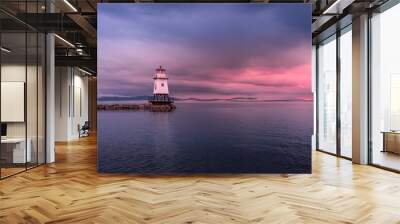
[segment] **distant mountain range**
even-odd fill
[[[148,100],[150,96],[101,96],[103,97],[98,97],[97,101],[137,101]]]
[[[267,100],[259,99],[255,97],[244,97],[222,98],[197,98],[192,97],[188,98],[174,98],[175,101],[205,101],[203,102],[212,101],[226,101],[247,102],[284,102],[303,101],[313,101],[311,100],[292,99],[274,100]],[[151,97],[149,96],[104,96],[98,98],[98,101],[140,101],[147,100]]]

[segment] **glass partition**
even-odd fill
[[[28,32],[27,35],[27,91],[26,103],[27,119],[27,139],[28,149],[31,151],[30,156],[31,157],[27,164],[27,168],[33,167],[37,165],[38,155],[38,146],[37,142],[38,122],[38,110],[37,106],[38,104],[37,100],[38,96],[38,90],[37,86],[38,82],[38,47],[37,49],[38,41],[38,36],[36,32]]]
[[[318,54],[318,102],[318,149],[321,150],[332,153],[336,153],[336,75],[336,35],[319,44],[317,55]]]
[[[4,33],[1,34],[2,57],[1,55],[1,87],[1,104],[0,108],[1,114],[1,156],[1,175],[4,177],[26,170],[26,163],[31,161],[31,152],[29,145],[26,141],[26,106],[25,102],[26,96],[26,73],[27,75],[26,58],[27,54],[26,49],[26,32]]]
[[[400,34],[398,31],[398,26],[400,19],[400,5],[397,5],[381,13],[375,14],[371,19],[371,48],[372,69],[371,74],[371,95],[370,102],[371,106],[370,117],[371,123],[370,135],[372,143],[371,148],[371,162],[376,165],[396,170],[400,170],[400,65],[398,55],[400,51]]]
[[[29,25],[17,20],[11,16],[0,12],[0,45],[1,49],[0,66],[0,83],[1,96],[0,101],[1,140],[0,149],[0,178],[4,178],[36,166],[45,163],[45,62],[46,55],[45,50],[45,35]],[[19,13],[29,12],[34,13],[43,11],[43,1],[18,1],[18,5],[14,0],[7,3],[1,1],[0,6],[15,10]]]

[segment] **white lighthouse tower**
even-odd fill
[[[153,97],[149,100],[153,104],[170,104],[174,101],[169,96],[168,82],[168,78],[166,73],[166,69],[162,68],[162,66],[160,66],[160,67],[156,69],[156,72],[153,78],[154,80]]]

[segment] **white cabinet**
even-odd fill
[[[31,162],[32,152],[31,154],[32,143],[31,139],[27,138],[26,151],[25,148],[25,138],[8,138],[6,139],[2,139],[1,142],[2,145],[7,145],[7,147],[12,147],[12,158],[13,158],[12,162],[15,163],[20,163]]]

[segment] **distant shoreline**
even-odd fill
[[[139,110],[159,112],[167,112],[172,111],[176,109],[176,106],[173,104],[167,104],[155,105],[148,103],[144,103],[140,104],[98,104],[97,106],[97,110],[115,111],[130,110]]]
[[[253,98],[230,98],[226,99],[216,98],[207,99],[195,98],[174,98],[175,103],[176,102],[228,102],[244,102],[242,103],[251,102],[313,102],[313,100],[300,100],[296,99],[270,100],[264,100]],[[133,102],[138,101],[138,102],[142,101],[147,101],[147,96],[145,99],[141,96],[142,97],[100,97],[97,102],[104,102],[102,103],[111,102],[115,102],[116,104],[119,102],[125,102],[129,101]]]

